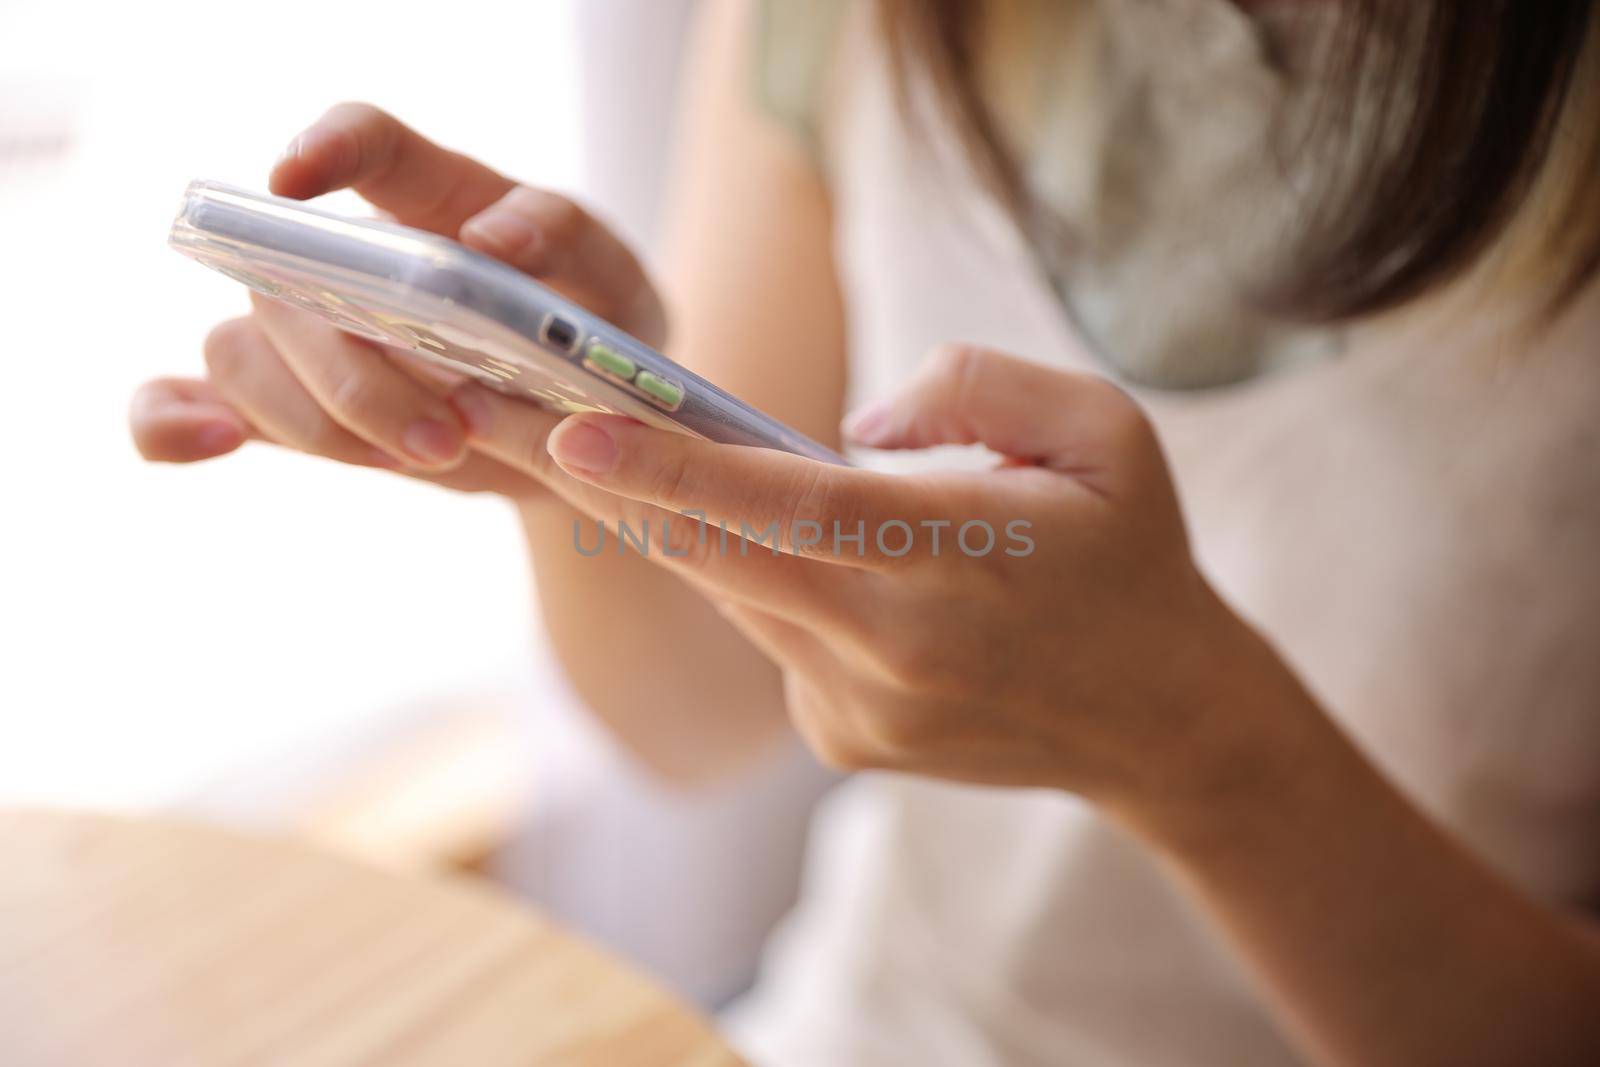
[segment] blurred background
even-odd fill
[[[186,182],[201,176],[259,189],[274,158],[298,130],[340,99],[377,102],[429,136],[522,179],[582,198],[649,254],[689,0],[456,0],[448,20],[420,6],[358,2],[203,6],[164,0],[128,4],[0,0],[0,302],[4,312],[3,522],[0,540],[0,803],[185,814],[300,833],[384,865],[472,872],[499,880],[652,969],[693,999],[714,1006],[749,981],[762,937],[791,901],[809,807],[829,781],[799,750],[712,794],[667,793],[643,777],[587,725],[543,647],[515,521],[508,506],[254,445],[220,462],[187,468],[144,465],[127,440],[124,412],[134,387],[149,376],[198,373],[206,330],[246,307],[242,289],[165,249],[165,233]]]

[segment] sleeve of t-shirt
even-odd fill
[[[756,29],[757,39],[754,51],[754,88],[761,107],[803,141],[814,160],[820,161],[822,154],[821,116],[836,40],[848,0],[757,0]]]

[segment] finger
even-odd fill
[[[714,598],[754,606],[784,618],[821,622],[835,619],[842,592],[819,565],[774,552],[773,546],[752,545],[739,537],[737,524],[730,531],[681,513],[678,509],[636,500],[567,473],[554,461],[548,439],[563,417],[526,403],[507,398],[474,384],[467,384],[452,397],[468,425],[474,448],[535,478],[591,518],[609,523],[616,537],[624,525],[636,534],[646,530],[649,559],[684,575]]]
[[[544,282],[601,317],[624,326],[649,344],[659,347],[665,336],[665,314],[644,269],[631,250],[606,227],[573,202],[557,194],[520,185],[462,224],[461,242],[497,258]]]
[[[241,318],[222,323],[208,335],[204,348],[209,377],[220,395],[266,438],[281,445],[355,465],[394,468],[398,461],[336,423],[287,366],[254,318]]]
[[[252,293],[256,321],[281,360],[334,421],[354,435],[423,471],[449,469],[465,458],[466,436],[459,417],[447,401],[391,362],[379,347],[336,329],[315,316]]]
[[[547,447],[548,435],[565,417],[535,404],[514,400],[473,383],[464,383],[450,395],[450,402],[466,426],[473,449],[543,484],[592,519],[615,524],[627,523],[633,531],[660,524],[661,520],[672,516],[644,507],[571,477],[556,464]]]
[[[303,200],[347,186],[400,222],[453,237],[464,221],[504,195],[514,184],[492,169],[468,157],[435,145],[375,106],[359,103],[339,103],[293,140],[270,174],[269,187],[276,194]]]
[[[251,436],[252,430],[245,418],[230,405],[222,394],[210,383],[193,379],[165,378],[146,383],[136,391],[130,405],[130,428],[136,447],[145,459],[160,462],[189,463],[217,457],[236,450]]]
[[[845,424],[846,435],[858,443],[881,449],[913,449],[945,444],[982,444],[1011,459],[1026,461],[1091,480],[1108,475],[1117,466],[1148,455],[1156,438],[1135,401],[1104,378],[1054,369],[980,347],[953,344],[936,351],[911,386],[891,400],[856,412]]]
[[[927,508],[911,491],[912,481],[818,462],[775,450],[719,444],[648,427],[619,416],[585,414],[571,417],[550,435],[548,448],[559,465],[571,475],[631,499],[675,512],[702,511],[710,521],[750,537],[775,540],[788,552],[837,564],[875,566],[901,558],[900,547]]]
[[[215,382],[183,382],[185,386],[219,399],[239,418],[255,424],[252,435],[289,448],[353,465],[393,470],[400,466],[391,455],[370,445],[335,422],[289,370],[252,319],[244,318],[221,325],[207,341],[207,361]],[[405,468],[408,476],[462,492],[492,492],[514,498],[526,498],[538,491],[525,475],[485,455],[468,452],[462,462],[451,470],[431,472]]]

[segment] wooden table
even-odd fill
[[[647,981],[493,890],[460,881],[400,877],[371,870],[301,845],[176,822],[25,812],[0,814],[0,1062],[7,1067],[210,1067],[271,1064],[286,1067],[568,1065],[722,1067],[739,1062],[700,1018]]]

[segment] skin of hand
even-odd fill
[[[654,776],[687,787],[735,773],[790,737],[779,674],[769,661],[678,578],[639,559],[560,559],[567,538],[544,535],[565,527],[570,505],[538,480],[471,447],[448,393],[459,382],[401,352],[349,336],[309,314],[256,298],[251,315],[219,325],[205,341],[207,376],[150,381],[133,398],[129,419],[135,444],[149,460],[186,463],[222,457],[253,438],[362,467],[382,468],[461,491],[493,491],[513,501],[522,517],[547,632],[577,693],[622,746]],[[798,204],[793,191],[810,177],[801,155],[765,132],[719,121],[693,123],[699,135],[683,155],[697,170],[679,184],[695,200],[678,273],[704,282],[689,286],[683,342],[724,381],[733,367],[757,396],[814,434],[837,424],[838,407],[822,412],[831,383],[842,378],[842,351],[821,349],[838,317],[815,273],[826,262],[819,194]],[[335,106],[292,143],[270,174],[272,192],[304,199],[342,187],[353,188],[388,218],[440,233],[511,264],[660,349],[668,342],[663,302],[633,254],[588,213],[558,196],[523,187],[469,158],[436,146],[369,104]],[[754,374],[740,361],[752,337],[769,332],[795,336],[791,321],[806,323],[806,378]],[[603,619],[614,636],[645,648],[638,677],[624,675],[585,637]],[[779,283],[784,290],[730,327],[719,301],[740,302]],[[697,72],[716,75],[742,98],[743,82],[722,64],[706,63]],[[791,251],[779,264],[741,251],[781,242]],[[574,496],[589,488],[552,467],[544,476]],[[768,361],[783,363],[798,344],[768,346]],[[742,175],[729,191],[703,176]],[[670,721],[653,710],[663,698],[679,710]],[[591,509],[619,499],[594,489]],[[730,43],[745,36],[732,26],[719,31]]]
[[[1593,1062],[1600,1045],[1600,946],[1592,927],[1521,892],[1419,811],[1346,738],[1269,646],[1212,592],[1193,564],[1173,487],[1154,433],[1135,403],[1111,385],[972,347],[941,350],[918,381],[888,405],[856,414],[846,429],[857,442],[884,450],[980,442],[1004,458],[992,472],[895,476],[820,464],[775,451],[713,444],[610,416],[553,417],[469,385],[456,394],[476,447],[549,483],[582,510],[611,514],[588,491],[619,495],[630,529],[663,532],[650,557],[694,583],[782,668],[791,718],[821,758],[846,769],[884,768],[970,783],[1063,789],[1085,797],[1142,841],[1228,937],[1299,1050],[1327,1067]],[[736,535],[808,521],[865,532],[865,551],[834,554],[830,537],[777,554]],[[1021,518],[1034,550],[1022,556],[949,552],[951,532],[977,518],[999,531]],[[943,555],[924,537],[900,557],[881,552],[873,531],[897,520],[922,533],[926,521],[947,521]],[[905,531],[896,526],[887,543],[898,553]]]
[[[897,476],[817,463],[777,451],[713,444],[613,416],[581,415],[562,421],[469,384],[455,396],[479,450],[543,479],[569,475],[563,494],[593,514],[597,502],[572,482],[624,498],[622,520],[665,537],[652,558],[686,575],[782,667],[793,721],[823,759],[844,768],[888,768],[976,783],[1066,788],[1109,805],[1186,801],[1265,764],[1272,730],[1211,714],[1241,685],[1240,664],[1277,669],[1257,637],[1213,594],[1192,560],[1176,496],[1156,437],[1138,405],[1113,385],[967,345],[937,351],[919,380],[891,404],[858,414],[847,427],[855,441],[882,449],[913,449],[948,443],[983,443],[1006,460],[993,471]],[[786,541],[812,539],[811,521],[827,532],[817,544],[756,545],[735,535],[777,527]],[[866,532],[835,555],[831,531]],[[703,511],[706,526],[681,513]]]
[[[399,350],[347,334],[311,314],[252,293],[252,314],[219,324],[205,340],[206,378],[163,378],[140,387],[130,407],[133,441],[147,459],[191,463],[227,454],[253,438],[356,465],[398,470],[454,489],[497,492],[521,501],[538,496],[542,486],[521,472],[473,451],[446,394],[459,382]],[[659,348],[666,339],[665,312],[653,286],[631,251],[581,208],[558,195],[523,186],[468,158],[441,148],[369,104],[336,105],[291,143],[270,174],[271,191],[299,200],[350,187],[394,221],[458,239],[464,244],[508,263]]]

